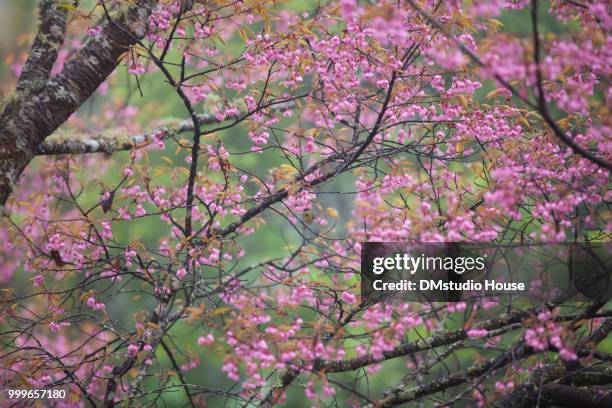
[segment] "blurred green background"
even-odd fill
[[[127,74],[125,67],[120,67],[116,75],[116,82],[107,95],[96,94],[81,109],[81,117],[98,121],[103,104],[116,100],[119,106],[131,105],[138,108],[139,112],[133,119],[144,129],[151,129],[162,119],[169,117],[184,119],[188,116],[180,100],[165,82],[159,73],[147,74],[140,83],[144,96],[140,96],[133,76]],[[36,28],[36,0],[0,0],[0,43],[1,47],[0,91],[7,96],[14,82],[10,66],[18,54],[28,52],[27,34]],[[246,251],[246,257],[241,260],[241,265],[249,265],[287,254],[287,248],[300,243],[299,234],[282,218],[270,213],[265,217],[266,225],[254,235],[240,238],[239,243]],[[233,383],[219,370],[224,356],[198,347],[196,341],[201,331],[185,324],[178,324],[170,333],[187,349],[198,351],[201,365],[185,374],[188,381],[214,389],[233,390]],[[156,217],[147,217],[136,221],[117,223],[113,228],[116,237],[124,244],[138,239],[150,248],[159,246],[159,237],[167,234],[167,226]],[[391,385],[398,383],[406,371],[404,359],[396,359],[386,363],[381,371],[371,377],[361,372],[359,382],[362,392],[377,395]],[[270,169],[285,161],[275,150],[268,150],[262,154],[234,155],[231,159],[232,163],[264,178]],[[131,314],[143,308],[143,300],[135,302],[127,294],[106,302],[109,315],[118,320],[118,325],[129,329],[133,323]],[[340,215],[336,233],[340,238],[344,232],[344,224],[351,217],[352,194],[321,194],[319,199],[324,207],[335,207]],[[528,37],[531,29],[528,11],[505,12],[499,19],[504,23],[506,30]],[[220,134],[229,151],[247,151],[250,146],[244,127],[237,127]],[[115,154],[113,168],[102,178],[108,185],[113,186],[124,164],[128,163],[128,152]],[[324,191],[353,192],[353,175],[343,175],[325,187]],[[304,396],[298,384],[291,388],[285,405],[289,407],[307,407],[312,405]],[[477,355],[487,356],[491,351],[475,350],[455,353],[449,360],[449,368],[470,361]],[[151,152],[150,162],[161,161],[162,156],[170,157],[175,166],[185,166],[184,155],[173,156],[174,146],[168,145],[167,152]],[[544,31],[562,32],[568,27],[555,21],[546,13],[542,13]],[[163,397],[168,406],[179,406],[186,402],[182,389]],[[282,6],[294,10],[308,10],[316,1],[291,0]],[[31,284],[22,277],[15,277],[11,285],[25,291]],[[92,204],[98,199],[99,190],[92,189],[83,199]],[[461,327],[463,315],[457,315],[454,323],[452,317],[448,322],[448,329]],[[480,99],[495,87],[490,82],[478,91],[476,97]],[[154,184],[159,185],[170,181],[170,172],[160,175]],[[355,377],[354,373],[336,377],[350,386]],[[223,406],[224,399],[212,397],[207,406]],[[169,361],[164,351],[160,350],[157,357],[169,367]],[[81,7],[89,11],[94,1],[81,1]],[[241,42],[237,39],[229,45],[240,49]],[[190,356],[178,357],[181,363],[189,362]],[[411,333],[412,340],[418,338],[418,333]],[[108,120],[108,126],[112,126],[112,120]],[[41,163],[33,163],[34,168]]]

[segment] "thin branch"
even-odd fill
[[[394,406],[414,401],[426,396],[431,395],[455,386],[463,384],[479,376],[525,358],[533,354],[533,350],[525,346],[516,345],[509,351],[497,357],[475,365],[463,371],[459,372],[431,381],[426,384],[409,388],[405,390],[398,390],[373,404],[377,407],[385,407]]]
[[[460,329],[455,331],[444,331],[422,339],[411,342],[403,343],[391,350],[383,352],[382,358],[376,358],[372,355],[367,355],[346,360],[328,361],[322,361],[314,369],[318,371],[333,372],[342,372],[351,371],[374,364],[402,356],[418,352],[452,344],[468,338],[466,329]],[[516,324],[535,313],[535,309],[504,314],[494,318],[475,324],[473,328],[481,328],[491,332],[497,329]],[[555,317],[555,321],[568,321],[574,319],[581,315],[565,315]],[[596,316],[603,317],[612,315],[612,310],[606,310]],[[494,336],[499,333],[494,332],[490,335]]]
[[[162,347],[171,361],[172,364],[182,384],[186,394],[191,406],[195,406],[193,399],[189,390],[188,384],[184,376],[180,366],[177,362],[171,350],[163,340],[161,340],[160,343]]]
[[[499,82],[515,96],[531,107],[537,110],[551,129],[556,137],[560,139],[565,144],[572,149],[574,153],[609,171],[612,171],[612,164],[604,159],[594,155],[590,152],[578,144],[562,130],[552,118],[545,103],[543,106],[541,103],[535,104],[523,95],[511,84],[498,74],[494,74],[494,78]],[[416,4],[415,0],[407,0],[410,5],[426,20],[428,24],[437,29],[457,45],[459,49],[475,63],[483,68],[487,65],[472,51],[463,44],[445,29],[441,23],[436,20],[429,14]],[[534,21],[534,36],[537,36],[537,21]],[[541,81],[538,79],[538,86],[541,87]],[[536,50],[536,58],[540,58]],[[538,46],[538,41],[536,41],[536,49]],[[538,94],[543,95],[541,91]]]

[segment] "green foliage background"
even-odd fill
[[[140,108],[136,119],[145,130],[153,128],[161,120],[168,117],[184,119],[188,116],[181,101],[159,73],[146,74],[140,83],[144,97],[140,96],[133,76],[122,65],[116,74],[118,85],[111,87],[108,96],[94,95],[81,109],[80,115],[95,119],[104,100],[116,100]],[[35,30],[36,19],[36,0],[0,0],[0,35],[1,55],[0,76],[6,84],[11,74],[7,62],[8,54],[27,51],[27,43],[18,45],[18,35]],[[243,266],[286,255],[287,249],[299,244],[299,234],[281,217],[268,212],[265,226],[254,235],[241,238],[239,242],[248,254],[240,261]],[[201,363],[197,368],[186,373],[187,381],[213,389],[237,390],[233,383],[220,370],[224,354],[197,347],[197,337],[203,334],[198,328],[182,323],[176,325],[170,334],[181,349],[198,350]],[[133,221],[119,222],[112,227],[116,237],[125,244],[137,239],[149,247],[159,246],[159,237],[167,234],[167,225],[154,216]],[[373,376],[360,375],[359,386],[363,393],[379,394],[392,384],[398,383],[406,370],[403,359],[395,359],[385,363],[383,369]],[[264,178],[270,168],[274,168],[285,161],[275,151],[267,150],[262,154],[233,155],[231,162]],[[109,315],[117,319],[117,326],[129,328],[133,325],[132,314],[144,308],[143,299],[135,303],[129,295],[106,300]],[[343,224],[351,217],[352,194],[322,194],[320,198],[326,206],[337,208],[341,216],[337,224],[337,234],[341,235],[344,230]],[[507,30],[525,36],[532,35],[528,10],[504,13],[499,19]],[[244,127],[236,127],[223,132],[221,136],[229,151],[248,151],[250,145]],[[129,162],[128,152],[114,154],[112,159],[100,156],[100,160],[113,160],[112,169],[102,177],[105,184],[112,186],[116,183],[123,166]],[[476,350],[456,352],[449,360],[448,371],[472,361],[477,356],[487,357],[491,352]],[[169,157],[175,166],[185,166],[184,153],[174,157],[174,145],[169,143],[165,152],[151,152],[150,162],[168,166],[160,157]],[[350,192],[354,190],[352,175],[343,175],[323,189],[329,192]],[[550,32],[560,33],[564,30],[579,28],[558,23],[545,12],[542,12],[543,33]],[[299,387],[292,386],[285,406],[292,407],[310,407]],[[186,401],[182,387],[164,396],[167,406],[182,406]],[[295,11],[305,11],[317,4],[315,0],[291,0],[282,7]],[[24,289],[31,284],[27,276],[16,276],[8,286]],[[463,314],[456,314],[447,321],[447,330],[462,328]],[[93,204],[99,197],[99,185],[88,190],[85,200]],[[476,92],[476,100],[482,100],[487,93],[494,89],[494,84],[488,83]],[[238,37],[225,45],[238,53],[243,44]],[[171,183],[169,170],[154,181],[156,185]],[[170,363],[164,351],[159,347],[157,358],[169,368]],[[354,379],[354,372],[338,377],[350,387]],[[214,397],[209,400],[209,406],[223,406],[223,399]],[[612,351],[612,341],[609,339],[600,346],[604,350]],[[81,1],[80,7],[90,11],[93,1]],[[415,340],[426,333],[422,331],[409,333],[410,339]],[[431,373],[420,380],[424,382],[438,373]],[[169,59],[178,58],[175,50]],[[81,178],[86,181],[89,174],[82,174]],[[158,381],[150,379],[152,387]],[[178,355],[180,362],[187,362]],[[41,163],[33,163],[35,169]],[[506,339],[507,345],[513,339]],[[107,126],[113,127],[112,120]]]

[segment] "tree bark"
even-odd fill
[[[57,58],[58,52],[64,41],[68,16],[68,10],[64,7],[59,6],[56,0],[41,0],[39,7],[40,25],[27,59],[21,72],[16,88],[16,92],[21,98],[38,91],[46,86],[50,73]]]
[[[133,5],[119,9],[111,17],[111,21],[106,21],[101,32],[87,41],[72,60],[67,62],[61,73],[44,84],[38,92],[17,92],[0,115],[0,206],[5,204],[14,186],[25,168],[36,153],[40,144],[88,99],[98,87],[113,71],[120,62],[120,58],[135,42],[146,34],[148,17],[158,2],[157,0],[139,0]],[[48,61],[54,59],[52,48],[37,47],[36,40],[28,60],[34,65],[27,68],[38,81],[47,79],[44,73],[49,66]],[[42,16],[40,32],[44,29],[47,16]],[[57,13],[60,7],[56,5],[47,10]],[[27,81],[21,84],[23,89],[28,90]],[[36,52],[41,52],[40,56],[31,57]],[[46,61],[43,68],[41,61]],[[53,23],[49,27],[58,25]]]

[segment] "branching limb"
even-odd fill
[[[612,406],[612,390],[598,392],[589,387],[587,388],[581,388],[558,384],[546,384],[542,387],[541,394],[541,400],[544,406],[551,405],[561,407],[570,407],[597,408],[606,408]]]
[[[36,153],[38,155],[61,155],[65,154],[112,153],[145,146],[155,142],[155,136],[159,135],[160,137],[165,138],[171,137],[187,131],[193,131],[193,121],[190,119],[170,124],[164,125],[149,132],[131,135],[123,135],[108,133],[94,135],[88,134],[76,134],[66,137],[59,135],[53,135],[49,137],[41,144]],[[212,115],[202,114],[198,116],[201,125],[218,123],[218,120]]]
[[[409,388],[405,390],[397,390],[384,398],[375,402],[374,406],[379,407],[383,407],[394,406],[413,401],[418,399],[447,389],[467,382],[482,375],[502,367],[513,362],[519,361],[533,354],[532,350],[525,346],[519,345],[498,357],[490,359],[482,363],[474,365],[466,370],[435,380],[431,381],[426,384]]]
[[[57,58],[58,52],[64,40],[67,23],[67,9],[61,6],[57,0],[42,0],[39,6],[40,25],[26,61],[21,72],[16,88],[17,94],[22,97],[30,93],[38,91],[46,86],[52,68]]]
[[[378,359],[370,354],[346,360],[332,361],[322,361],[315,369],[328,372],[340,372],[353,371],[364,367],[391,359],[410,354],[452,344],[467,339],[467,330],[461,329],[453,331],[445,331],[411,342],[403,343],[391,350],[383,352],[383,357]],[[530,311],[520,311],[501,315],[495,318],[487,320],[476,325],[474,327],[481,328],[491,331],[507,326],[519,323],[530,315]]]
[[[602,379],[598,378],[597,382],[582,369],[579,365],[574,368],[570,368],[559,364],[549,364],[535,371],[530,378],[517,387],[510,393],[506,394],[496,405],[503,408],[524,407],[533,406],[543,399],[548,393],[541,384],[550,385],[556,385],[557,381],[567,385],[576,385],[580,383],[580,377],[585,377],[589,378],[589,384],[601,383]],[[588,345],[595,345],[605,339],[612,328],[612,318],[607,318],[605,322],[596,330],[579,344],[579,353],[588,354],[594,350],[594,346],[587,349],[581,347]],[[563,390],[568,392],[568,399],[572,395],[574,396],[570,398],[580,398],[579,390],[571,387]],[[597,372],[597,377],[603,376],[608,379],[607,383],[612,383],[612,378],[609,373],[604,372]],[[569,406],[559,403],[560,406]],[[598,405],[585,405],[588,406],[600,406]],[[606,356],[598,356],[604,359]],[[549,391],[555,389],[553,386]]]
[[[60,74],[49,81],[47,85],[38,92],[25,98],[17,98],[8,105],[0,115],[0,205],[4,205],[16,182],[44,139],[51,134],[69,118],[93,93],[98,87],[113,71],[119,63],[122,55],[139,38],[143,37],[147,29],[148,17],[159,1],[153,0],[140,0],[129,6],[121,8],[113,22],[106,22],[98,35],[89,39],[73,58],[67,62]]]
[[[181,133],[194,131],[194,121],[190,119],[180,121],[169,119],[166,123],[148,132],[130,135],[122,135],[120,131],[95,134],[83,134],[77,133],[67,136],[60,133],[49,136],[36,150],[36,155],[62,155],[67,154],[112,153],[146,146],[156,141],[155,137],[158,136],[164,139],[175,136]],[[197,120],[200,126],[204,126],[221,123],[214,114],[197,114]],[[292,102],[282,102],[267,107],[272,111],[289,109],[296,105]],[[245,116],[250,113],[243,113],[238,116]],[[224,121],[233,120],[228,117]]]

